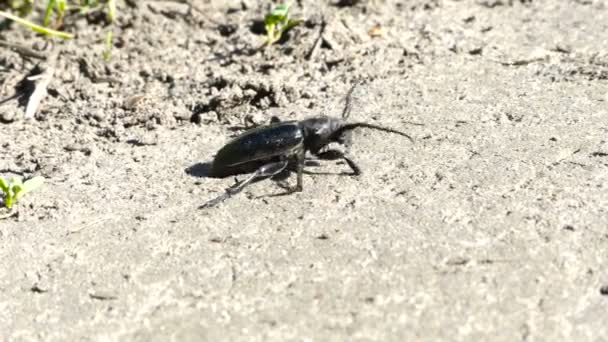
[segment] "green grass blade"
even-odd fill
[[[56,0],[57,21],[58,25],[62,25],[64,16],[67,4],[66,6],[66,1],[64,0]]]
[[[69,39],[73,38],[72,34],[43,27],[21,18],[4,11],[0,11],[0,17],[4,17],[10,20],[12,20],[33,30],[37,32],[50,35],[55,36],[62,38]]]
[[[109,61],[111,56],[112,44],[112,34],[113,34],[112,30],[111,30],[107,32],[106,36],[105,49],[103,54],[104,58],[105,61]]]
[[[0,189],[3,193],[8,194],[9,190],[9,187],[7,181],[2,177],[0,177]]]
[[[64,13],[67,6],[67,5],[65,0],[57,0],[57,8],[60,13],[61,13],[61,16],[63,16],[63,12]]]
[[[116,12],[116,4],[115,0],[108,0],[107,4],[108,8],[108,20],[111,22],[113,22],[115,18]]]
[[[53,8],[55,5],[56,0],[48,0],[44,16],[43,15],[42,25],[46,27],[49,25],[50,18],[52,14]]]
[[[4,205],[5,207],[10,209],[14,203],[14,197],[10,196],[11,195],[6,195],[6,197],[4,199]]]
[[[0,189],[4,195],[4,202],[6,202],[6,199],[11,196],[10,189],[7,182],[4,178],[0,177]],[[1,193],[0,195],[2,195]]]

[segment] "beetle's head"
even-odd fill
[[[334,142],[345,145],[348,149],[352,141],[352,130],[359,128],[367,128],[401,135],[413,142],[413,139],[407,134],[394,129],[380,126],[363,122],[355,123],[346,123],[351,111],[351,100],[352,94],[356,86],[356,83],[349,91],[346,97],[346,104],[343,112],[341,118],[337,118],[326,116],[315,117],[301,121],[300,124],[305,136],[304,142],[305,148],[315,154],[330,143]]]
[[[359,128],[367,128],[397,134],[405,137],[413,142],[413,139],[408,135],[400,131],[389,128],[363,122],[355,123],[347,123],[342,119],[325,116],[321,116],[308,119],[301,122],[302,127],[305,135],[305,147],[314,154],[318,152],[324,147],[333,142],[345,145],[349,148],[352,138],[352,130]]]
[[[311,151],[312,153],[316,153],[324,147],[332,142],[343,144],[347,142],[349,134],[338,133],[344,125],[344,120],[326,116],[321,116],[303,120],[301,123],[303,129],[305,133],[305,143],[306,149]]]

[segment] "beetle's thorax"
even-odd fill
[[[304,141],[305,149],[315,153],[317,152],[327,145],[332,142],[337,142],[339,137],[335,137],[336,134],[345,123],[342,119],[325,116],[318,116],[300,121],[300,126],[304,136]]]

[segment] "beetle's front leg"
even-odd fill
[[[295,192],[299,192],[303,191],[303,170],[305,163],[305,151],[306,150],[302,149],[296,152],[295,156],[291,157],[293,162],[295,158],[297,178],[297,182],[295,186],[289,186],[286,182],[282,181],[277,183],[280,187],[286,190],[286,193],[280,195],[285,195],[290,194]]]
[[[331,160],[342,159],[346,162],[353,172],[352,175],[357,176],[361,174],[361,170],[359,166],[349,157],[339,150],[331,149],[317,154],[315,155],[320,159],[327,160]]]

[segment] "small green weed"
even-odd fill
[[[32,22],[12,14],[5,11],[0,11],[0,16],[16,22],[27,27],[28,27],[34,31],[45,34],[62,38],[67,38],[65,39],[73,38],[72,34],[60,31],[55,30],[42,26],[36,24]]]
[[[34,0],[0,0],[0,16],[16,22],[33,30],[50,36],[54,36],[62,38],[74,38],[72,34],[56,30],[62,26],[65,16],[72,13],[76,10],[82,13],[104,6],[106,7],[107,19],[110,24],[114,22],[117,12],[115,0],[107,0],[103,1],[97,0],[47,0],[43,16],[41,26],[24,18],[32,12],[34,8]],[[112,33],[107,31],[106,38],[106,48],[111,45]],[[104,58],[109,58],[109,51],[104,52]],[[2,10],[6,8],[10,9],[13,13]]]
[[[23,182],[21,178],[17,177],[11,177],[9,181],[6,181],[4,178],[0,177],[0,190],[3,194],[3,202],[4,206],[10,209],[21,197],[27,193],[32,191],[38,188],[44,184],[44,177],[40,176],[36,176]]]
[[[57,17],[56,16],[55,23],[51,26],[56,27],[60,27],[63,23],[63,19],[65,14],[66,6],[66,0],[48,0],[43,19],[42,26],[49,27],[50,20],[54,10]]]
[[[264,23],[267,34],[266,43],[267,45],[271,45],[278,41],[281,37],[284,32],[298,24],[304,20],[300,19],[289,19],[289,6],[286,4],[280,4],[275,7],[270,13],[265,16]]]
[[[112,30],[109,30],[106,34],[105,45],[105,49],[103,55],[105,61],[109,61],[111,57],[112,39]]]

